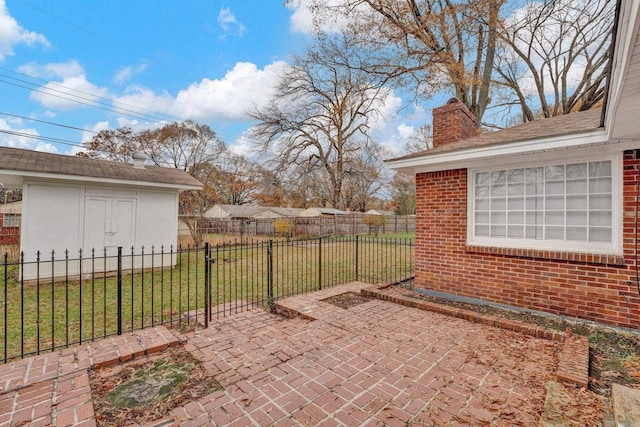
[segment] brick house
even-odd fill
[[[474,118],[462,103],[451,100],[448,104],[433,111],[433,149],[388,161],[393,170],[416,175],[416,287],[438,293],[467,297],[637,329],[640,325],[640,284],[638,280],[638,201],[640,165],[640,69],[639,2],[623,2],[618,15],[618,25],[607,99],[604,108],[541,120],[491,133],[479,134]]]
[[[20,237],[20,226],[22,206],[22,201],[17,201],[15,202],[0,204],[0,245],[14,245],[19,243]]]

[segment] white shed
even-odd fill
[[[52,250],[56,255],[56,259],[64,257],[64,252],[68,249],[70,258],[77,258],[81,249],[85,258],[90,256],[93,248],[102,256],[105,247],[109,256],[114,254],[117,247],[121,246],[130,255],[132,250],[139,251],[143,245],[148,252],[153,245],[158,251],[162,245],[167,250],[177,244],[178,198],[179,191],[203,188],[199,182],[182,170],[148,166],[139,161],[136,165],[79,157],[59,155],[5,147],[0,147],[0,182],[7,188],[22,188],[23,192],[20,247],[27,263],[34,261],[39,251],[45,259],[50,259]],[[34,278],[34,265],[24,265],[23,272],[25,280]],[[52,275],[51,270],[40,268],[40,277]],[[70,268],[79,270],[79,263],[72,263]],[[79,271],[68,271],[72,274]]]

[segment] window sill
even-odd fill
[[[625,266],[624,257],[620,255],[613,255],[575,252],[567,251],[556,251],[533,249],[509,248],[469,245],[466,245],[466,251],[470,253],[497,255],[511,257],[550,260],[567,261],[588,264],[596,264],[616,266]]]

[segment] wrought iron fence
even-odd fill
[[[211,320],[256,307],[268,307],[279,299],[353,281],[376,283],[404,281],[412,276],[414,265],[414,248],[412,240],[362,236],[350,237],[339,236],[304,240],[254,242],[179,248],[124,249],[95,251],[87,254],[80,251],[75,258],[69,254],[39,253],[31,260],[22,252],[17,260],[4,253],[0,259],[0,300],[2,304],[2,325],[0,329],[0,358],[5,362],[13,359],[47,352],[129,331],[160,325],[185,328],[200,324],[206,327]]]

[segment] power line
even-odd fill
[[[19,115],[3,112],[0,111],[0,115],[2,115],[33,121],[38,122],[69,129],[78,130],[95,134],[97,134],[100,132],[96,131],[72,126],[48,121],[32,118]]]

